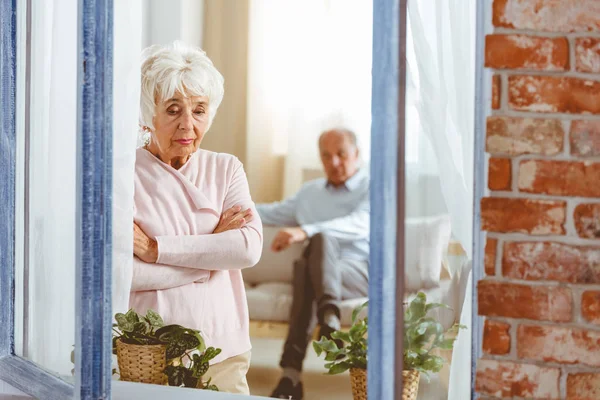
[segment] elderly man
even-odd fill
[[[340,315],[339,304],[341,300],[367,296],[368,285],[369,231],[369,177],[367,169],[359,167],[359,153],[354,132],[340,128],[321,133],[318,144],[326,178],[309,181],[293,196],[281,202],[257,205],[257,210],[264,224],[284,227],[276,235],[271,245],[273,251],[283,251],[292,244],[308,241],[303,257],[294,263],[293,300],[288,334],[280,364],[283,369],[282,378],[271,396],[277,398],[300,400],[303,396],[301,377],[302,364],[316,323],[320,326],[319,335],[330,338],[331,333],[340,328]]]

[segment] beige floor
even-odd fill
[[[251,394],[259,396],[269,396],[280,377],[280,370],[278,366],[279,358],[283,345],[283,340],[252,338],[253,347],[251,367],[247,376],[250,387]],[[316,356],[310,348],[304,366],[305,370],[303,376],[305,391],[305,400],[352,400],[349,375],[345,374],[331,376],[324,374],[324,361]],[[430,382],[421,378],[418,400],[443,400],[447,399],[447,392],[438,376],[433,376]]]

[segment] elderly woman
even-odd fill
[[[249,316],[241,269],[255,265],[260,258],[262,247],[262,225],[250,195],[246,176],[241,162],[235,156],[199,149],[201,142],[212,122],[223,96],[223,78],[203,51],[176,42],[172,46],[152,46],[143,53],[140,124],[150,137],[146,146],[137,150],[135,169],[134,252],[134,266],[130,306],[141,314],[150,308],[156,310],[167,323],[174,323],[200,330],[208,345],[223,349],[207,373],[222,391],[249,394],[246,376],[250,360]]]

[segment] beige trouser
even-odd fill
[[[203,377],[203,380],[206,381],[212,377],[211,384],[215,384],[219,389],[219,391],[224,392],[249,395],[249,388],[246,376],[249,369],[251,356],[251,351],[227,359],[211,366]]]

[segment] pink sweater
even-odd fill
[[[211,363],[216,363],[251,350],[248,309],[241,269],[255,265],[260,258],[262,249],[262,225],[250,195],[246,176],[241,162],[234,156],[199,149],[178,171],[143,149],[138,149],[135,170],[134,219],[147,235],[157,240],[159,257],[156,264],[148,264],[134,257],[130,307],[143,314],[149,308],[156,310],[168,324],[174,323],[200,330],[208,345],[221,348],[223,352]],[[243,228],[213,234],[222,212],[236,205],[253,209],[254,219]]]

